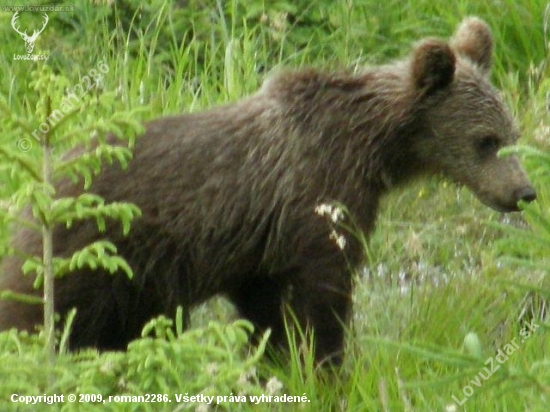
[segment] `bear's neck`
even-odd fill
[[[422,173],[422,166],[414,154],[414,139],[419,134],[417,116],[418,108],[416,96],[410,91],[409,82],[401,65],[397,64],[358,75],[342,74],[321,74],[316,72],[301,74],[302,88],[295,86],[288,102],[286,116],[291,119],[291,130],[296,131],[300,134],[299,140],[304,147],[299,150],[303,153],[323,151],[312,167],[322,174],[324,169],[326,173],[338,173],[339,179],[326,177],[327,181],[334,181],[343,186],[348,185],[351,190],[357,190],[358,185],[366,185],[380,193],[406,182]]]

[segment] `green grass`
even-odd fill
[[[346,361],[337,379],[314,372],[307,348],[296,348],[307,356],[303,366],[296,359],[280,368],[266,361],[254,362],[240,340],[211,339],[210,321],[231,322],[235,315],[220,298],[193,312],[194,332],[184,342],[197,350],[210,345],[233,351],[213,358],[204,355],[195,363],[152,357],[151,345],[159,351],[161,344],[137,343],[128,354],[60,356],[58,382],[50,388],[40,370],[40,351],[35,340],[2,334],[0,381],[10,382],[4,387],[30,395],[46,392],[147,393],[150,389],[163,393],[268,394],[267,382],[274,377],[284,386],[275,393],[307,397],[310,402],[298,405],[278,403],[251,404],[223,403],[220,410],[391,411],[544,411],[549,409],[550,377],[547,372],[550,342],[540,309],[549,295],[547,249],[534,250],[527,242],[518,242],[509,228],[526,228],[522,215],[504,216],[485,208],[465,190],[435,178],[393,193],[383,200],[378,226],[369,244],[369,268],[357,278],[354,318],[348,338]],[[424,36],[448,37],[462,17],[474,14],[484,18],[494,30],[495,48],[494,82],[503,90],[519,120],[524,137],[522,142],[548,151],[550,144],[549,117],[550,73],[550,7],[546,1],[435,2],[426,0],[278,2],[264,9],[261,1],[188,1],[188,8],[175,9],[168,3],[153,0],[139,10],[87,3],[77,6],[78,13],[64,15],[50,14],[50,25],[38,39],[34,52],[49,52],[51,65],[74,85],[103,58],[110,67],[102,88],[119,93],[118,108],[144,107],[143,119],[202,109],[238,99],[257,89],[266,73],[279,66],[351,67],[382,62],[405,54],[412,43]],[[12,110],[22,117],[33,113],[27,74],[40,63],[12,61],[12,53],[23,53],[23,42],[10,27],[11,13],[0,12],[0,33],[6,41],[0,56],[1,92]],[[513,353],[496,374],[475,389],[473,394],[460,408],[451,397],[464,398],[463,389],[482,370],[486,360],[518,335],[525,322],[534,319],[543,325]],[[550,211],[550,188],[532,160],[526,163],[539,193],[538,207],[546,217]],[[7,198],[18,182],[0,179],[0,198]],[[222,361],[224,376],[210,380],[206,368]],[[2,409],[31,410],[7,402],[9,394],[0,388]],[[119,410],[161,410],[150,405],[118,405]],[[12,145],[19,137],[0,133],[0,144]],[[536,266],[515,263],[509,258],[527,255]],[[464,346],[464,338],[473,331],[480,342]],[[156,365],[156,373],[139,373],[150,364]],[[1,228],[0,240],[5,242],[7,231]],[[108,116],[113,108],[92,115]],[[245,374],[253,363],[256,373]],[[175,410],[174,400],[165,410]],[[221,335],[236,333],[228,328]],[[196,410],[190,404],[181,410]]]

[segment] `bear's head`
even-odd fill
[[[498,156],[500,148],[515,144],[519,135],[518,130],[510,113],[497,90],[490,84],[489,75],[492,62],[493,41],[489,27],[480,19],[471,16],[462,22],[449,43],[435,39],[424,40],[414,48],[410,62],[411,86],[415,91],[420,115],[421,132],[414,141],[414,150],[421,164],[437,173],[441,173],[454,181],[466,185],[485,204],[499,211],[506,212],[518,210],[518,202],[522,200],[529,202],[536,198],[536,194],[515,156]]]

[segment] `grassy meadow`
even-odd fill
[[[139,122],[169,114],[195,111],[239,99],[256,90],[269,72],[281,66],[355,70],[363,66],[386,62],[406,54],[415,41],[426,36],[449,37],[464,16],[479,15],[493,28],[495,57],[492,79],[505,95],[522,131],[519,152],[538,192],[538,200],[521,213],[503,215],[486,208],[466,190],[438,178],[415,183],[384,198],[377,228],[366,249],[367,267],[357,275],[354,299],[354,318],[348,334],[346,360],[336,377],[316,372],[307,348],[295,348],[291,361],[277,366],[261,357],[262,349],[247,346],[248,324],[238,319],[226,301],[218,298],[192,312],[193,329],[183,333],[177,318],[175,333],[166,318],[148,324],[147,338],[132,343],[126,353],[61,353],[53,366],[46,368],[42,337],[13,331],[0,333],[0,410],[227,411],[547,411],[550,407],[550,343],[546,313],[550,289],[550,148],[550,4],[545,0],[438,1],[418,0],[217,1],[209,0],[127,2],[94,1],[37,3],[74,4],[75,12],[49,12],[49,23],[37,39],[34,54],[48,54],[48,61],[14,60],[13,54],[25,54],[24,42],[10,25],[14,11],[0,6],[0,36],[5,39],[0,56],[0,103],[3,115],[39,126],[43,121],[35,109],[40,98],[31,84],[46,64],[60,85],[75,86],[102,61],[108,69],[87,96],[91,100],[110,94],[109,104],[98,104],[72,117],[63,125],[69,130],[81,122],[101,122],[123,111]],[[18,150],[22,138],[31,146],[24,156],[31,161],[40,161],[38,146],[32,138],[0,123],[0,195],[0,208],[7,209],[23,178],[13,173],[4,158]],[[59,394],[96,395],[46,407],[10,401],[12,394],[28,395]],[[21,13],[20,27],[40,27],[42,21],[38,13]],[[291,403],[248,397],[260,396],[304,396],[308,402]],[[7,254],[8,224],[0,226],[0,251]],[[167,395],[152,402],[138,402],[134,395]],[[214,396],[210,406],[201,399],[184,401],[180,396]],[[128,396],[126,403],[116,396]]]

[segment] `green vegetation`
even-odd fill
[[[349,335],[346,361],[338,379],[315,373],[307,348],[294,348],[292,362],[278,366],[260,357],[264,346],[249,348],[245,343],[251,327],[244,321],[235,321],[225,301],[217,300],[193,312],[194,330],[181,332],[181,319],[175,319],[176,332],[172,332],[166,319],[155,320],[144,330],[144,339],[132,343],[126,353],[99,353],[60,354],[51,368],[46,368],[43,335],[0,333],[0,410],[40,410],[44,407],[10,402],[11,395],[94,394],[103,396],[169,394],[171,403],[62,403],[53,410],[210,410],[198,402],[178,403],[175,395],[228,396],[218,405],[218,410],[237,410],[455,411],[544,411],[549,409],[550,384],[546,312],[550,289],[547,277],[550,266],[550,5],[545,1],[396,1],[234,1],[128,2],[81,2],[73,13],[48,13],[51,21],[36,42],[34,54],[49,54],[48,62],[13,60],[13,54],[25,54],[24,42],[11,27],[13,12],[0,10],[0,34],[5,40],[0,57],[0,99],[4,119],[18,119],[33,130],[44,120],[36,109],[41,96],[31,75],[46,66],[72,88],[103,61],[109,69],[97,86],[92,88],[81,110],[65,122],[69,129],[95,124],[112,131],[113,113],[131,113],[128,122],[201,109],[240,98],[258,88],[266,73],[280,66],[355,67],[383,62],[406,53],[412,43],[425,35],[448,37],[464,16],[477,14],[493,27],[496,50],[493,81],[502,89],[520,123],[523,136],[519,150],[538,192],[538,201],[520,214],[503,216],[484,207],[465,190],[437,179],[418,183],[384,199],[377,230],[368,246],[369,267],[357,277],[354,321]],[[30,177],[15,170],[5,157],[18,155],[38,167],[43,153],[40,144],[13,121],[0,124],[0,208],[6,210],[31,182]],[[244,395],[263,395],[307,396],[307,404],[232,402]],[[35,13],[20,13],[21,29],[41,24]],[[0,226],[0,253],[7,253],[7,225]],[[23,154],[17,147],[21,139],[28,139],[33,148]],[[63,88],[50,90],[52,101],[62,101]],[[501,365],[498,361],[499,349],[509,353]],[[77,140],[77,135],[59,150],[68,150]],[[499,370],[489,374],[491,356]]]

